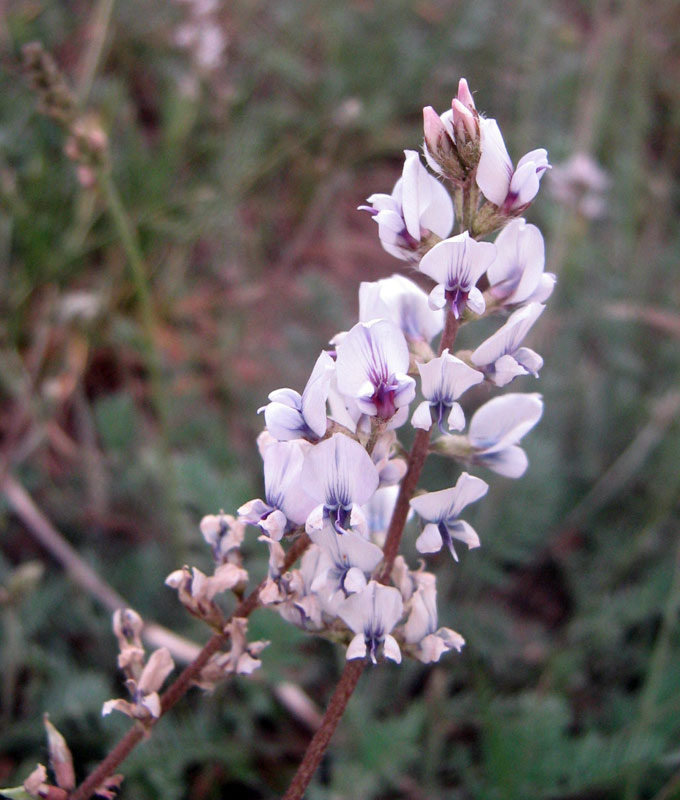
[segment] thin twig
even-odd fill
[[[126,600],[102,579],[79,555],[38,507],[24,487],[10,474],[6,474],[1,484],[1,489],[13,510],[30,532],[56,560],[60,562],[74,582],[111,612],[129,605]],[[143,637],[151,647],[167,647],[175,659],[184,663],[191,662],[200,651],[200,647],[192,642],[155,623],[149,623],[144,626]]]

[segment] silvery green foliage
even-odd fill
[[[263,409],[266,428],[257,441],[264,464],[264,497],[241,506],[237,523],[258,527],[259,539],[269,547],[269,570],[258,599],[295,626],[347,643],[346,658],[401,661],[403,653],[428,664],[465,643],[461,635],[438,623],[435,575],[422,569],[412,571],[400,555],[385,562],[385,541],[400,541],[401,530],[392,530],[391,520],[407,467],[398,437],[409,415],[421,441],[465,467],[452,487],[429,492],[425,486],[405,498],[422,525],[414,544],[425,555],[446,547],[457,562],[454,540],[476,549],[482,543],[476,530],[460,516],[488,493],[485,476],[491,471],[509,478],[520,478],[529,463],[520,442],[541,418],[543,406],[540,394],[498,393],[518,376],[538,376],[543,359],[525,344],[551,293],[556,279],[544,270],[544,244],[539,230],[518,217],[535,198],[548,163],[545,149],[532,150],[513,167],[496,120],[482,118],[464,79],[450,109],[440,116],[430,106],[424,110],[425,156],[430,173],[416,150],[406,150],[402,175],[389,193],[373,194],[368,200],[383,248],[419,269],[418,284],[399,274],[360,286],[358,323],[331,339],[334,349],[322,352],[302,393],[287,388],[274,391]],[[233,519],[226,527],[223,514],[204,523],[204,533],[219,564],[239,565]],[[185,570],[170,581],[184,594],[184,603],[212,600],[222,572],[211,579]],[[469,351],[454,351],[455,330],[489,315],[500,320],[495,332]],[[285,551],[300,536],[310,538],[298,567],[288,568]],[[500,229],[495,242],[479,240]],[[432,348],[443,329],[438,356]],[[454,207],[462,217],[454,221]]]

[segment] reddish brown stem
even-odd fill
[[[160,717],[147,721],[144,727],[138,722],[122,737],[114,748],[70,795],[68,800],[88,800],[96,790],[116,769],[125,759],[139,742],[145,738],[151,728],[159,721]],[[195,660],[184,669],[161,697],[161,717],[171,709],[188,690],[212,656],[225,645],[229,637],[229,633],[216,633],[205,645]],[[259,605],[259,593],[264,585],[264,580],[242,600],[227,620],[227,624],[233,619],[249,616]],[[294,543],[286,555],[282,571],[288,570],[304,552],[309,545],[310,541],[306,534],[302,534]]]
[[[431,430],[418,429],[408,459],[407,471],[401,483],[397,499],[386,537],[383,549],[384,555],[383,567],[379,579],[381,583],[385,584],[389,583],[392,568],[399,549],[410,506],[410,501],[416,489],[428,453]],[[452,350],[460,324],[449,307],[447,312],[445,326],[441,339],[439,350],[440,355],[446,349]]]
[[[379,578],[380,582],[384,584],[389,583],[391,573],[394,562],[399,550],[400,544],[410,507],[409,503],[417,486],[423,466],[427,456],[430,438],[430,430],[418,429],[409,455],[407,471],[402,480],[383,548],[384,557],[383,561],[384,565]]]
[[[322,723],[310,742],[303,759],[285,795],[282,800],[301,800],[308,785],[317,769],[344,712],[348,702],[354,690],[365,667],[365,662],[362,658],[357,660],[347,661],[341,677],[333,693],[323,718]]]

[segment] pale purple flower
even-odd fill
[[[537,227],[520,218],[512,221],[501,231],[495,242],[497,256],[486,272],[489,283],[489,293],[501,306],[511,306],[524,305],[531,302],[545,302],[552,293],[556,279],[555,275],[544,272],[545,260],[545,247],[542,235]]]
[[[319,505],[308,517],[306,525],[308,534],[313,529],[322,527],[324,519],[330,519],[336,531],[341,534],[351,527],[353,510],[358,512],[363,519],[359,506],[369,500],[379,484],[379,474],[369,454],[358,442],[341,433],[337,433],[310,449],[305,459],[301,475],[301,482],[305,490]]]
[[[346,656],[348,660],[369,656],[373,664],[377,663],[376,656],[381,646],[385,657],[400,664],[401,654],[398,643],[390,633],[403,615],[403,603],[400,592],[395,588],[382,585],[372,580],[361,592],[353,594],[343,603],[339,610],[339,616],[355,634],[348,647]]]
[[[540,395],[535,393],[528,394],[510,393],[492,399],[479,408],[472,417],[467,438],[473,450],[472,463],[480,464],[506,477],[517,478],[524,473],[528,465],[528,460],[525,451],[517,444],[522,437],[534,427],[541,417],[543,410],[543,403]]]
[[[448,236],[453,226],[454,218],[453,204],[445,187],[424,168],[417,151],[406,150],[402,176],[395,185],[391,194],[373,194],[367,199],[371,206],[359,206],[361,210],[369,211],[378,225],[381,244],[386,251],[402,260],[417,261],[421,240],[432,232],[442,238]]]
[[[396,274],[390,277],[373,282],[362,282],[359,291],[359,321],[366,322],[380,318],[390,320],[400,328],[408,341],[430,343],[435,336],[440,333],[444,325],[444,314],[439,310],[434,310],[429,307],[427,294],[413,282],[403,276]]]
[[[503,326],[472,352],[470,359],[496,386],[503,387],[517,376],[531,374],[538,378],[538,373],[543,364],[541,356],[529,348],[520,346],[533,325],[546,307],[540,303],[530,303],[514,312]]]
[[[400,408],[408,406],[415,396],[415,380],[407,374],[409,366],[409,350],[404,336],[399,328],[390,321],[382,319],[358,323],[343,337],[337,347],[337,360],[336,364],[337,386],[341,393],[355,399],[362,413],[385,420],[392,418]]]
[[[464,472],[459,477],[455,486],[449,489],[423,494],[412,499],[409,504],[423,519],[428,521],[416,542],[416,547],[420,553],[429,553],[438,552],[445,544],[456,561],[458,560],[453,544],[453,538],[463,542],[471,549],[480,546],[479,538],[473,528],[466,522],[459,519],[459,515],[466,506],[478,500],[488,492],[488,486],[485,481]]]
[[[532,202],[538,191],[540,180],[549,165],[546,149],[536,149],[523,156],[514,169],[496,120],[480,118],[481,154],[476,175],[477,184],[486,198],[497,206],[503,214],[518,214]]]
[[[442,653],[455,649],[460,652],[465,642],[462,636],[449,628],[439,627],[436,600],[436,579],[433,574],[425,572],[415,572],[414,576],[418,587],[411,597],[409,615],[404,627],[404,637],[407,644],[417,645],[416,657],[424,663],[430,663],[438,661]]]
[[[430,294],[429,301],[431,308],[443,308],[448,304],[457,320],[468,306],[474,314],[482,314],[486,308],[482,292],[475,286],[495,258],[496,249],[494,244],[486,242],[477,242],[465,232],[438,243],[423,257],[419,265],[420,270],[435,280],[438,284]]]
[[[239,519],[253,525],[257,525],[274,540],[279,541],[287,531],[305,522],[316,503],[305,491],[299,479],[304,461],[303,447],[297,441],[283,441],[272,444],[264,452],[264,466],[265,500],[255,499],[238,508]]]
[[[361,535],[351,530],[338,534],[328,520],[320,529],[309,529],[310,540],[320,548],[319,556],[316,566],[316,574],[311,584],[311,591],[317,594],[323,610],[331,616],[337,614],[338,607],[347,595],[364,590],[367,583],[367,578],[382,560],[383,554],[381,548],[369,541]]]
[[[259,409],[258,413],[264,411],[265,421],[269,433],[280,441],[285,441],[300,438],[315,440],[325,436],[327,426],[326,405],[331,378],[335,368],[334,359],[324,350],[318,358],[302,395],[295,391],[287,388],[276,390],[269,395],[270,404]]]
[[[412,417],[412,424],[416,427],[429,430],[432,424],[431,412],[434,411],[436,421],[441,432],[446,433],[443,426],[445,417],[450,430],[461,430],[466,423],[462,409],[456,400],[472,386],[481,383],[484,378],[482,373],[472,368],[456,357],[451,355],[447,348],[437,357],[424,364],[417,364],[421,377],[422,393],[426,400],[418,406]]]

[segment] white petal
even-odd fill
[[[432,426],[431,407],[429,401],[424,401],[419,404],[412,416],[411,423],[414,427],[425,430],[429,430]]]
[[[467,301],[467,306],[474,314],[481,315],[484,313],[486,307],[484,298],[480,290],[476,287],[472,287],[470,290]]]
[[[517,443],[524,435],[536,425],[543,412],[543,403],[540,395],[534,393],[530,394],[511,393],[494,398],[483,405],[472,417],[468,438],[473,447],[485,454],[502,450]]]
[[[384,643],[384,654],[386,658],[388,658],[397,663],[401,663],[402,658],[399,646],[396,640],[392,635],[389,634],[385,636]]]
[[[445,627],[442,627],[436,631],[436,635],[443,640],[448,649],[455,648],[459,653],[465,644],[464,638],[457,632]]]
[[[513,171],[512,162],[505,146],[504,141],[496,120],[480,118],[481,152],[480,160],[477,168],[476,179],[477,184],[486,198],[497,206],[501,206],[507,196]]]
[[[454,431],[461,431],[465,426],[465,416],[462,407],[457,402],[452,405],[447,421],[448,429]]]
[[[301,481],[306,492],[318,502],[325,503],[332,500],[341,502],[347,506],[352,503],[361,504],[367,502],[377,488],[379,481],[378,472],[366,450],[356,441],[340,433],[336,433],[330,439],[323,441],[311,448],[306,456],[301,475]]]
[[[484,497],[488,491],[488,484],[481,479],[464,471],[459,477],[453,491],[455,492],[454,497],[447,519],[450,522],[452,518],[457,518],[461,511],[468,505]]]
[[[471,361],[478,366],[484,366],[492,364],[506,354],[513,355],[537,319],[546,307],[537,303],[532,303],[514,312],[503,326],[477,348],[471,355]]]
[[[449,354],[448,349],[445,349],[440,357],[435,358],[424,364],[417,364],[421,376],[423,396],[431,401],[442,402],[449,405],[471,387],[483,381],[483,374],[472,368],[456,357]]]
[[[405,150],[406,157],[403,169],[401,189],[402,195],[402,206],[404,222],[408,232],[416,241],[420,241],[421,235],[420,217],[422,208],[426,207],[429,203],[430,184],[428,180],[433,180],[422,165],[417,151]]]
[[[267,516],[268,517],[259,523],[260,527],[264,530],[271,539],[275,541],[280,541],[284,535],[287,523],[287,519],[284,513],[277,509]]]
[[[443,544],[441,535],[436,524],[430,523],[425,526],[422,532],[416,541],[416,549],[421,553],[430,553],[439,552]]]
[[[265,422],[267,429],[271,435],[280,441],[286,441],[299,438],[305,435],[307,427],[300,411],[278,402],[272,402],[264,408]]]
[[[375,581],[371,581],[368,586],[374,591],[374,613],[377,620],[377,628],[382,631],[387,632],[391,631],[400,620],[403,614],[403,601],[400,593],[398,589],[380,584]]]
[[[358,633],[351,641],[346,652],[346,660],[351,660],[359,658],[366,658],[366,646],[363,633]]]
[[[522,476],[528,467],[528,459],[524,450],[518,446],[514,445],[499,451],[495,451],[476,457],[475,461],[480,464],[505,477],[512,478],[518,478]]]
[[[493,371],[490,377],[494,384],[499,387],[503,387],[512,381],[516,377],[527,374],[527,370],[520,365],[512,355],[504,355],[496,361],[493,367]]]
[[[156,692],[152,692],[144,697],[141,702],[141,705],[145,707],[155,719],[161,716],[161,708],[160,697]]]
[[[517,219],[508,224],[501,232],[496,240],[497,256],[489,268],[487,274],[493,295],[503,298],[506,304],[511,305],[526,302],[532,297],[542,279],[545,262],[545,247],[543,237],[539,229],[533,225],[527,225],[524,219]]]
[[[326,402],[328,395],[331,378],[335,370],[335,363],[332,357],[326,351],[322,351],[316,362],[301,399],[301,410],[306,423],[314,432],[317,436],[321,437],[325,434],[327,425],[326,408]]]
[[[532,162],[527,162],[518,167],[512,178],[510,186],[510,194],[516,196],[509,209],[519,209],[532,201],[538,192],[539,188],[539,176],[536,170],[536,165]]]
[[[467,545],[470,550],[481,546],[481,543],[477,534],[470,524],[462,520],[457,520],[449,526],[449,531],[452,537],[462,542]]]
[[[434,233],[441,238],[445,238],[450,234],[454,221],[454,207],[448,191],[438,180],[428,174],[430,185],[430,201],[426,207],[421,210],[420,223],[422,227]]]
[[[515,353],[515,357],[518,363],[528,372],[538,378],[538,374],[543,365],[543,359],[539,354],[529,348],[521,347]]]
[[[440,310],[444,308],[446,304],[445,288],[442,284],[438,284],[432,289],[428,298],[428,304],[431,310]]]
[[[138,683],[138,690],[143,693],[153,692],[158,690],[174,667],[174,662],[168,648],[162,647],[152,653],[140,676]]]
[[[409,355],[408,346],[402,332],[389,320],[375,320],[368,323],[357,323],[338,346],[336,368],[338,389],[343,393],[356,398],[365,393],[366,382],[376,387],[376,376],[387,379],[398,373],[408,373]]]
[[[344,590],[349,594],[362,591],[367,585],[366,577],[362,571],[356,567],[352,567],[347,573],[344,580],[343,585]]]

